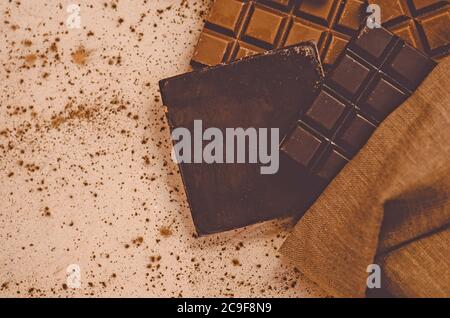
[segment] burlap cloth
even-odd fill
[[[385,120],[359,154],[351,161],[298,223],[281,248],[282,254],[292,259],[302,272],[332,296],[341,297],[365,297],[367,289],[366,281],[369,274],[366,270],[369,264],[379,264],[382,272],[381,279],[382,290],[392,296],[405,297],[450,297],[450,91],[450,57],[443,60],[414,94]]]

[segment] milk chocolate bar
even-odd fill
[[[325,70],[332,65],[353,34],[358,30],[365,15],[366,6],[364,1],[354,0],[232,0],[215,0],[195,50],[192,60],[193,65],[205,65],[209,66],[237,59],[262,52],[269,49],[278,48],[310,40],[317,42]]]

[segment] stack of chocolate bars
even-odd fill
[[[450,5],[448,1],[421,0],[390,0],[368,1],[348,0],[215,0],[193,56],[192,65],[198,70],[160,81],[160,87],[164,105],[168,108],[167,117],[173,134],[180,127],[194,137],[199,134],[198,130],[227,134],[228,129],[241,129],[248,132],[250,128],[260,132],[258,145],[250,145],[251,133],[247,134],[246,160],[267,138],[278,143],[263,145],[277,155],[276,169],[271,173],[261,173],[263,167],[267,168],[268,161],[222,160],[209,161],[196,158],[190,162],[180,161],[179,165],[196,229],[199,235],[224,231],[279,217],[292,216],[300,217],[311,205],[342,168],[357,154],[383,120],[410,96],[433,69],[440,58],[450,52]],[[212,137],[203,135],[197,144],[193,143],[184,153],[199,153]],[[225,157],[235,159],[240,155],[226,152]],[[278,134],[278,139],[269,137],[274,128]]]

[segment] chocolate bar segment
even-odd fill
[[[383,26],[402,38],[416,48],[421,50],[434,58],[440,58],[449,54],[450,50],[450,5],[449,1],[437,0],[368,0],[368,4],[376,4],[380,6],[382,22]]]
[[[229,62],[247,56],[259,53],[266,50],[288,46],[307,41],[316,41],[326,70],[332,65],[351,37],[358,29],[365,16],[365,1],[360,0],[243,0],[215,0],[191,61],[194,66],[211,66],[223,62]]]
[[[194,120],[202,120],[203,130],[218,127],[225,137],[227,128],[268,128],[278,128],[280,137],[274,146],[278,150],[280,140],[287,134],[301,112],[311,103],[323,80],[323,72],[320,64],[316,46],[310,42],[253,56],[228,64],[207,68],[161,81],[160,85],[163,101],[168,109],[167,116],[171,130],[181,127],[187,128],[193,136]],[[307,206],[321,189],[321,185],[284,154],[280,153],[278,173],[272,174],[261,174],[260,168],[263,164],[241,163],[180,163],[180,169],[197,233],[201,235],[228,230],[278,217],[292,215],[298,206]]]
[[[348,45],[326,77],[323,85],[314,101],[300,116],[298,123],[282,144],[281,149],[298,164],[317,178],[322,179],[326,185],[364,145],[380,123],[406,99],[410,96],[436,65],[432,59],[384,28],[372,29],[364,26]]]

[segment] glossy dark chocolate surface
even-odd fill
[[[242,57],[255,54],[273,48],[277,48],[311,40],[317,43],[325,69],[332,65],[353,34],[358,30],[365,14],[365,6],[364,1],[354,0],[215,0],[191,61],[196,65],[214,65],[224,62],[228,62]]]
[[[369,0],[369,4],[378,4],[381,8],[381,16],[383,25],[396,34],[415,47],[423,51],[434,58],[440,58],[450,53],[450,5],[449,1],[437,0]]]
[[[203,128],[216,127],[224,132],[226,128],[279,128],[281,140],[295,123],[299,113],[311,103],[323,79],[323,72],[318,59],[317,49],[314,44],[307,43],[250,57],[228,64],[204,69],[161,81],[160,85],[163,101],[168,109],[167,117],[172,130],[178,127],[184,127],[192,131],[194,120],[202,120]],[[320,190],[320,185],[294,162],[280,152],[280,167],[278,173],[271,175],[261,175],[260,164],[195,164],[183,163],[179,165],[196,229],[199,235],[228,230],[278,217],[290,215],[299,207],[309,205],[316,192]]]
[[[352,40],[338,59],[334,67],[327,75],[323,85],[313,103],[301,115],[297,125],[282,145],[282,150],[301,166],[315,176],[329,182],[362,147],[367,141],[378,125],[414,91],[432,70],[436,64],[433,60],[384,28],[370,30],[365,26]]]

